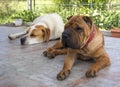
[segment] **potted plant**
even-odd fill
[[[115,37],[120,38],[120,28],[113,28],[110,30],[112,37]]]
[[[16,17],[15,19],[14,17],[14,22],[15,26],[21,26],[23,22],[22,18],[18,17]]]
[[[14,14],[16,15],[12,15],[11,18],[13,19],[15,26],[21,26],[23,23],[23,21],[20,15],[18,14]]]

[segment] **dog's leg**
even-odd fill
[[[67,78],[69,76],[70,72],[71,69],[76,59],[77,54],[75,50],[71,49],[68,49],[68,52],[65,59],[63,69],[58,73],[57,78],[59,80],[63,80]]]
[[[49,48],[45,51],[43,53],[44,55],[51,59],[52,58],[53,58],[57,55],[66,54],[67,52],[67,48],[62,48],[62,44],[60,40],[56,43],[56,44]]]
[[[51,47],[50,48],[54,49],[59,49],[63,47],[62,42],[61,44],[61,40],[60,40],[57,42]],[[48,48],[48,49],[49,49],[49,48]]]
[[[64,49],[50,49],[44,52],[43,54],[49,58],[50,59],[54,58],[55,56],[60,55],[67,54],[67,48],[62,48]]]
[[[110,60],[107,54],[105,52],[101,54],[98,58],[97,60],[96,58],[96,61],[89,69],[86,73],[86,77],[90,78],[91,77],[95,77],[96,76],[98,71],[103,68],[109,65],[110,65]]]
[[[13,40],[17,38],[26,34],[28,32],[24,31],[22,32],[21,32],[13,34],[8,35],[8,38],[11,40]]]

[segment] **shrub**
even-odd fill
[[[100,27],[101,29],[105,29],[108,30],[115,27],[120,27],[120,19],[119,21],[120,17],[120,12],[106,11],[107,12],[103,11],[98,12],[95,16],[94,14],[95,13],[91,14],[91,16],[93,19],[96,25]]]
[[[110,11],[109,10],[105,11],[106,10],[102,11],[104,10],[100,9],[104,7],[100,7],[101,5],[100,6],[95,5],[96,7],[93,6],[92,11],[89,6],[90,5],[76,4],[45,4],[47,5],[42,4],[37,6],[40,6],[36,8],[36,11],[24,10],[21,11],[21,10],[8,9],[6,13],[4,9],[3,11],[3,8],[0,8],[1,13],[0,14],[0,23],[12,22],[14,18],[22,18],[23,20],[23,22],[27,22],[32,21],[37,17],[41,15],[43,15],[49,13],[53,13],[55,12],[61,15],[65,23],[66,23],[67,19],[67,17],[71,16],[72,15],[87,15],[91,16],[95,24],[102,29],[107,29],[107,30],[114,27],[120,27],[120,12]],[[99,7],[99,10],[98,8],[97,7]],[[96,11],[95,8],[97,9]]]
[[[23,19],[24,22],[27,22],[32,21],[37,17],[40,15],[36,12],[35,12],[28,10],[25,10],[17,12],[10,17],[12,19],[19,18]]]

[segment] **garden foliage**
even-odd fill
[[[72,15],[84,15],[91,16],[91,17],[96,25],[97,25],[102,29],[110,29],[114,27],[120,27],[120,11],[118,10],[111,9],[107,8],[107,4],[106,6],[107,1],[107,0],[105,0],[106,2],[104,3],[102,3],[102,0],[98,5],[98,2],[95,3],[91,5],[89,1],[91,0],[84,0],[87,2],[82,3],[77,1],[83,1],[81,0],[76,0],[76,3],[73,3],[72,1],[74,0],[69,0],[70,2],[66,4],[65,2],[60,4],[59,3],[49,4],[43,4],[37,5],[35,6],[35,10],[31,11],[24,8],[25,9],[20,10],[16,9],[16,10],[11,8],[11,7],[6,5],[7,7],[2,8],[2,7],[1,5],[0,12],[1,10],[0,15],[0,23],[4,23],[11,22],[16,18],[22,18],[24,22],[26,22],[33,21],[36,17],[49,13],[55,13],[55,12],[61,15],[65,23],[66,23],[67,19],[67,17],[71,16]],[[61,1],[63,0],[59,0],[57,1]],[[56,1],[58,0],[54,0]],[[97,0],[99,1],[101,0]],[[94,0],[93,1],[94,3]]]

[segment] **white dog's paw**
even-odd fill
[[[10,40],[14,40],[16,37],[14,35],[10,34],[9,36],[8,34],[8,37]]]

